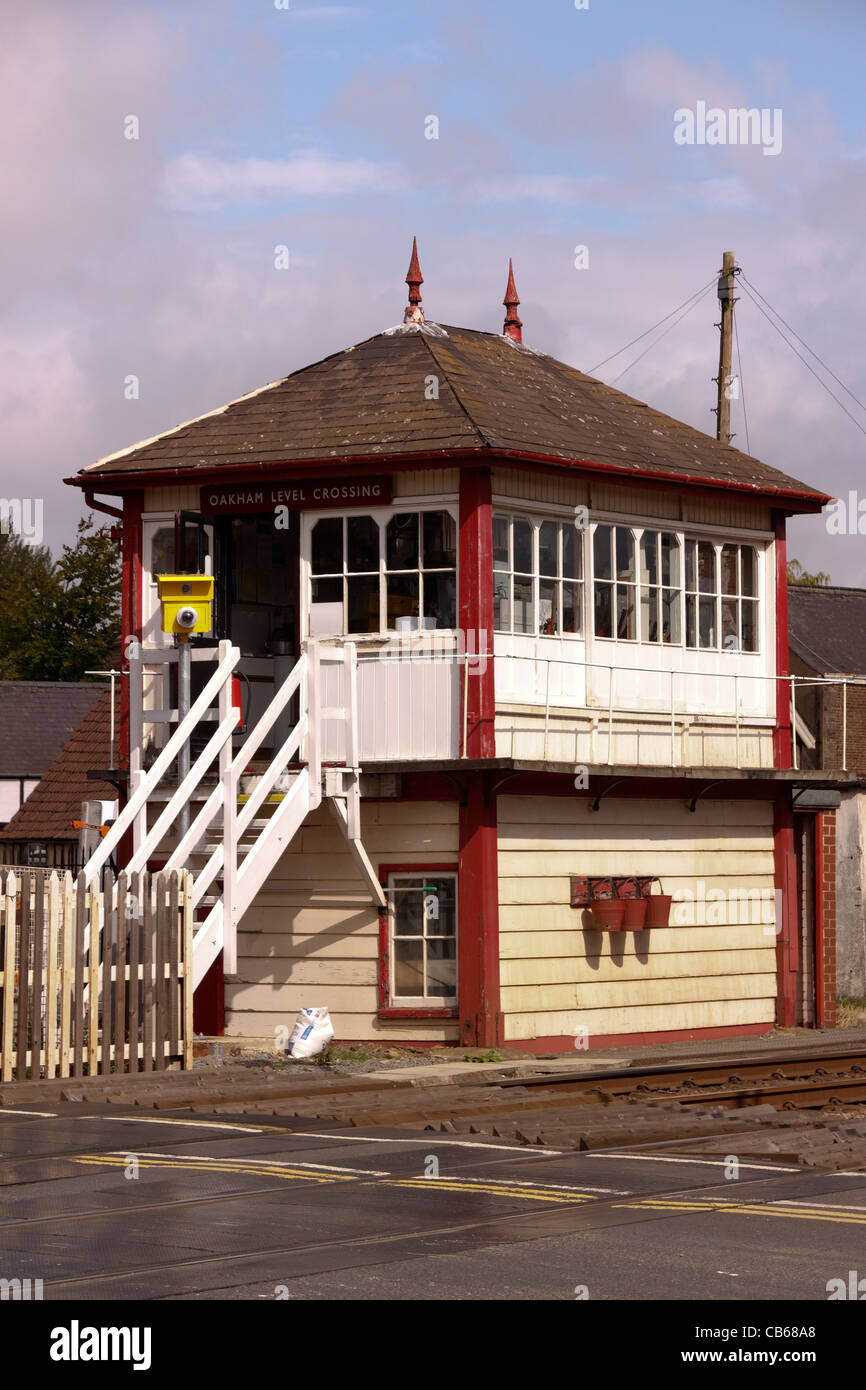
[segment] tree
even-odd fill
[[[830,576],[826,572],[820,571],[814,574],[807,572],[798,560],[794,559],[787,562],[787,580],[789,584],[815,586],[825,586],[830,584]]]
[[[6,536],[0,551],[0,675],[3,679],[71,681],[86,679],[86,671],[110,668],[120,636],[120,559],[107,527],[95,527],[92,517],[79,521],[74,545],[64,545],[60,559],[54,564],[46,547],[35,549],[22,543],[18,537]]]

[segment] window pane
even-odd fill
[[[623,639],[633,639],[635,635],[635,589],[632,585],[617,584],[616,591],[617,637]]]
[[[558,610],[558,583],[554,580],[544,579],[539,581],[539,633],[545,635],[554,635],[557,631],[559,615]]]
[[[331,517],[317,521],[313,527],[311,545],[311,569],[313,574],[343,574],[343,517]]]
[[[379,527],[374,518],[367,516],[349,516],[347,520],[347,570],[350,572],[379,571]]]
[[[532,553],[532,528],[529,522],[515,518],[513,523],[514,569],[516,573],[533,574]]]
[[[456,576],[452,571],[433,574],[425,574],[423,583],[424,605],[424,616],[429,619],[435,619],[435,627],[441,629],[454,629],[456,625]]]
[[[506,570],[510,569],[509,560],[509,520],[507,516],[499,515],[493,515],[493,564],[494,570]]]
[[[434,876],[426,876],[422,881],[422,887],[428,891],[423,894],[425,934],[429,937],[444,936],[454,938],[456,930],[456,880],[452,878],[442,878]]]
[[[154,578],[159,575],[173,573],[175,568],[175,534],[174,527],[162,527],[155,532],[151,544],[151,573]]]
[[[680,551],[678,538],[673,533],[661,533],[661,581],[664,586],[679,587],[681,582],[680,573]]]
[[[686,608],[686,645],[693,648],[697,646],[696,635],[696,598],[691,595],[687,595],[685,600]]]
[[[655,586],[658,582],[658,533],[654,531],[643,531],[640,542],[640,575],[642,583]]]
[[[510,577],[499,574],[494,574],[494,628],[498,631],[511,632]]]
[[[394,952],[394,995],[398,997],[424,997],[423,943],[421,939],[415,940],[396,939],[393,944]]]
[[[424,929],[424,895],[423,890],[426,885],[424,877],[402,878],[393,885],[393,913],[395,937],[402,936],[422,936]]]
[[[722,647],[724,651],[735,652],[739,650],[738,604],[736,599],[722,599]]]
[[[612,579],[611,558],[611,526],[598,526],[594,532],[593,543],[593,552],[594,574],[597,579]]]
[[[393,630],[396,626],[396,619],[402,617],[414,617],[419,615],[419,576],[415,574],[387,575],[387,627]]]
[[[539,529],[539,574],[545,576],[556,577],[559,572],[558,559],[558,524],[552,521],[543,521]]]
[[[566,633],[579,633],[581,629],[581,601],[582,585],[563,580],[562,589],[562,617],[561,632]]]
[[[716,606],[715,599],[710,597],[700,597],[698,601],[699,607],[698,614],[699,640],[701,648],[713,648],[717,645],[716,640]]]
[[[428,940],[427,949],[427,982],[426,995],[430,997],[453,997],[456,993],[456,940],[452,939]]]
[[[627,528],[616,527],[616,552],[617,578],[621,580],[634,580],[635,574],[634,538],[632,534]]]
[[[444,511],[422,513],[423,557],[424,568],[447,568],[456,566],[456,525],[452,516]]]
[[[612,584],[597,584],[595,588],[595,636],[608,638],[612,637]]]
[[[643,588],[641,592],[641,634],[644,641],[658,642],[659,638],[658,617],[659,592],[657,588]]]
[[[693,541],[686,541],[686,564],[685,568],[686,580],[685,587],[687,591],[694,592],[696,588],[696,563],[695,565],[697,543]]]
[[[347,578],[347,631],[352,632],[380,632],[379,591],[379,579],[378,574]]]
[[[387,527],[386,566],[390,570],[418,569],[419,559],[419,513],[394,514]]]
[[[562,570],[564,578],[582,579],[582,533],[575,527],[566,523],[562,528]]]
[[[740,547],[741,558],[742,594],[750,596],[757,596],[757,572],[755,550],[749,546]]]
[[[312,583],[312,603],[343,603],[343,581],[341,577],[332,578],[313,578]]]
[[[754,601],[743,599],[742,604],[742,650],[748,652],[757,652],[758,648],[758,603]]]
[[[533,584],[531,579],[521,579],[515,576],[513,583],[514,627],[514,632],[534,632],[533,597]]]
[[[662,591],[662,639],[664,643],[680,644],[682,640],[681,625],[681,601],[679,591],[666,589]]]
[[[738,592],[738,547],[734,545],[723,545],[721,555],[721,593],[735,596]]]
[[[698,583],[699,591],[703,593],[717,593],[716,580],[715,548],[711,543],[698,542]]]

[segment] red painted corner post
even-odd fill
[[[495,711],[493,639],[492,490],[492,477],[490,468],[461,469],[459,501],[459,626],[462,649],[458,672],[460,683],[460,748],[462,756],[476,758],[495,757],[494,715]]]
[[[487,774],[472,775],[465,802],[459,809],[458,937],[458,956],[460,1043],[466,1046],[490,1047],[503,1040],[500,1011],[498,903],[497,818],[495,794],[486,797]]]
[[[784,791],[774,804],[774,885],[776,897],[776,958],[777,978],[776,1023],[781,1026],[794,1026],[797,1018],[796,988],[799,959],[797,869],[794,841],[794,825],[792,808],[784,798]]]
[[[773,520],[775,539],[775,634],[776,698],[775,703],[776,721],[773,733],[773,764],[775,768],[785,769],[792,766],[792,742],[790,700],[790,689],[788,680],[778,678],[790,675],[789,656],[787,582],[786,523],[784,513],[773,512]]]

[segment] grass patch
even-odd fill
[[[464,1060],[469,1063],[500,1062],[504,1060],[503,1056],[495,1049],[491,1049],[486,1052],[478,1055],[469,1055],[465,1056]]]
[[[374,1060],[381,1055],[380,1051],[370,1047],[358,1044],[350,1045],[331,1044],[314,1058],[310,1059],[321,1063],[352,1062],[363,1062]]]
[[[866,1026],[866,998],[857,998],[841,997],[837,1002],[837,1026],[842,1028],[849,1027]]]

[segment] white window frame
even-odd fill
[[[422,863],[417,868],[389,871],[387,883],[388,923],[388,1008],[400,1008],[449,1009],[457,1007],[459,990],[459,913],[458,870],[426,869]],[[398,880],[415,879],[448,879],[454,882],[454,926],[453,937],[445,938],[454,940],[455,985],[453,995],[397,995],[395,991],[396,971],[395,938],[396,912],[396,895],[400,890]],[[425,931],[420,937],[416,936],[403,938],[427,942],[427,936]],[[426,943],[423,952],[423,968],[426,981]]]
[[[347,631],[321,634],[325,640],[349,640],[361,643],[372,640],[388,640],[394,637],[396,630],[381,626],[383,618],[387,621],[387,578],[389,574],[422,574],[420,566],[417,570],[387,571],[387,524],[393,516],[405,513],[448,512],[455,524],[455,627],[451,629],[436,628],[436,634],[453,636],[459,628],[459,509],[456,500],[400,498],[387,507],[367,507],[304,511],[301,530],[300,552],[302,593],[301,634],[303,640],[309,637],[313,579],[328,577],[312,575],[311,554],[313,529],[319,520],[365,516],[371,516],[379,525],[379,607],[380,627],[378,631],[351,632]],[[430,573],[452,573],[450,567],[443,567]]]
[[[507,629],[496,626],[494,617],[494,634],[505,637],[563,641],[584,642],[586,629],[586,593],[587,587],[585,529],[575,527],[575,543],[580,562],[580,578],[566,577],[563,572],[563,535],[566,527],[573,524],[573,517],[549,512],[530,512],[495,502],[492,509],[493,518],[504,518],[509,522],[508,569],[492,569],[494,584],[497,574],[509,579],[511,628]],[[558,588],[560,623],[562,612],[562,587],[564,583],[573,583],[578,589],[576,608],[579,624],[578,632],[559,631],[544,634],[540,629],[540,595],[542,582],[554,582]],[[529,630],[514,629],[513,583],[516,576],[530,579],[532,588],[532,625]],[[540,575],[540,534],[543,524],[548,522],[557,526],[557,576]],[[531,527],[531,573],[514,570],[513,525],[515,521],[525,522]]]
[[[768,546],[764,532],[747,537],[740,533],[695,526],[685,527],[662,520],[638,521],[616,517],[600,516],[593,521],[589,529],[590,541],[588,547],[590,573],[586,578],[592,642],[625,644],[629,646],[648,646],[655,649],[761,658],[765,658],[765,623],[768,611],[764,579],[764,569]],[[613,606],[613,636],[599,636],[595,631],[595,602],[596,580],[594,564],[594,536],[599,526],[628,529],[634,537],[636,583],[635,637],[617,638],[615,602]],[[679,643],[654,641],[642,634],[643,620],[640,599],[643,586],[640,577],[640,542],[644,531],[673,534],[677,537],[680,549],[680,567],[681,637]],[[689,645],[687,641],[687,595],[694,593],[686,586],[687,546],[690,541],[711,544],[714,550],[715,586],[713,592],[702,595],[714,599],[716,642],[711,646]],[[756,595],[746,597],[757,606],[754,627],[757,645],[752,651],[724,646],[721,619],[723,598],[734,599],[738,604],[738,621],[741,631],[742,579],[741,551],[744,546],[752,549],[755,555]],[[721,590],[721,551],[727,545],[738,546],[738,591],[736,595],[722,595]],[[615,595],[616,577],[597,581],[612,586]],[[698,631],[699,609],[696,603],[696,636]],[[615,535],[611,547],[615,551]],[[700,591],[694,591],[700,599]]]

